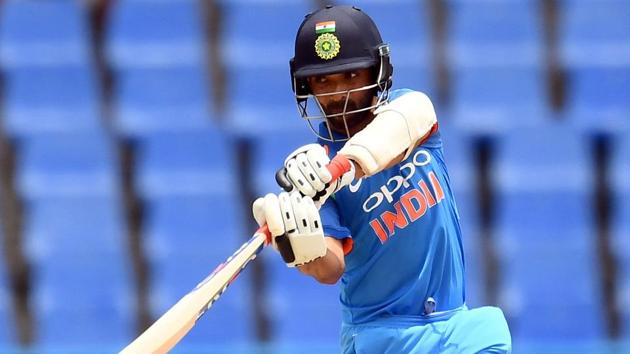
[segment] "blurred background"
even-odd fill
[[[331,1],[295,0],[1,0],[0,13],[0,353],[116,353],[236,249],[255,230],[249,204],[256,196],[277,190],[272,177],[288,152],[315,139],[297,113],[291,90],[288,66],[297,29],[306,13]],[[445,143],[445,153],[462,219],[468,276],[468,306],[497,305],[504,309],[512,330],[515,353],[629,353],[630,320],[630,0],[372,0],[351,2],[372,16],[392,50],[395,88],[407,87],[427,92],[436,106]],[[267,250],[208,312],[174,352],[187,353],[339,353],[339,309],[336,286],[323,286],[286,268],[275,252]]]

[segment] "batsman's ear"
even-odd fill
[[[276,172],[275,177],[277,183],[283,190],[287,192],[291,192],[293,189],[293,185],[289,179],[287,175],[287,171],[285,167],[282,167]]]

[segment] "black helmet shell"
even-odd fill
[[[378,49],[384,45],[378,29],[372,19],[359,8],[352,6],[333,6],[329,5],[306,16],[298,30],[295,45],[295,56],[290,62],[292,80],[302,81],[306,77],[316,75],[324,75],[352,70],[375,67],[380,66],[382,59],[382,52]],[[387,60],[387,74],[387,78],[391,78],[391,66]],[[302,91],[300,86],[297,91]]]

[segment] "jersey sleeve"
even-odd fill
[[[327,236],[342,240],[349,238],[351,238],[351,234],[350,230],[341,224],[338,206],[334,197],[330,197],[324,204],[321,208],[320,213],[324,234]]]

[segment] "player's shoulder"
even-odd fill
[[[413,102],[417,102],[417,109],[419,109],[426,114],[435,115],[435,110],[429,97],[426,93],[419,91],[406,88],[397,89],[391,90],[389,95],[388,102],[390,103],[403,96],[409,95],[413,95]],[[417,148],[425,148],[436,149],[442,147],[442,141],[439,129],[427,139]]]

